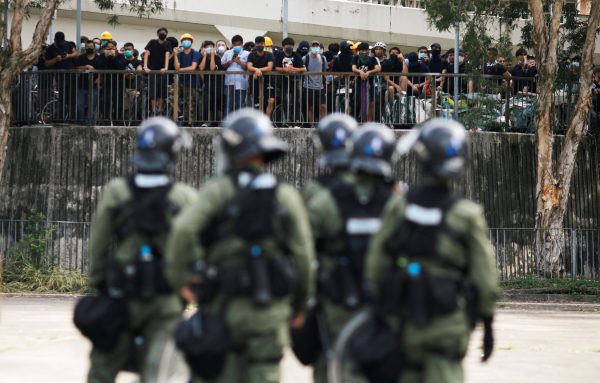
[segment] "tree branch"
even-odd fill
[[[14,4],[13,11],[13,19],[12,19],[10,36],[9,47],[10,53],[15,53],[21,51],[22,47],[21,38],[22,27],[24,16],[25,6],[26,0],[16,0]]]
[[[533,49],[539,62],[544,63],[546,56],[544,51],[545,45],[546,35],[546,24],[544,19],[543,8],[542,0],[529,0],[530,11],[532,18],[532,24],[533,26],[532,31]]]
[[[561,208],[566,208],[567,201],[570,189],[571,179],[574,168],[578,147],[582,139],[584,126],[588,116],[591,102],[591,91],[592,73],[594,62],[594,55],[597,32],[597,29],[600,25],[600,1],[594,1],[592,4],[589,17],[585,42],[583,50],[580,75],[579,80],[579,94],[575,109],[575,113],[571,121],[564,139],[563,149],[561,153],[559,161],[558,176],[559,185],[563,187],[560,197]]]
[[[60,0],[49,0],[46,7],[42,11],[34,32],[32,42],[26,50],[22,52],[19,62],[19,67],[28,67],[37,61],[41,50],[41,47],[47,38],[50,25],[52,22],[52,18]]]
[[[560,26],[561,17],[563,13],[564,0],[555,0],[553,8],[550,29],[550,36],[557,36],[559,32]],[[548,52],[556,52],[557,50],[558,38],[550,38],[549,41]],[[549,55],[553,60],[552,67],[548,68],[550,70],[555,71],[556,60],[556,55]],[[548,60],[543,64],[548,65]]]

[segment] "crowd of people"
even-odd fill
[[[454,80],[447,76],[454,74],[454,49],[443,50],[439,43],[419,47],[413,52],[402,52],[398,46],[388,47],[383,41],[374,43],[343,41],[325,46],[319,41],[301,41],[297,45],[293,38],[286,38],[276,47],[268,36],[258,36],[252,41],[244,41],[240,35],[232,36],[230,46],[225,40],[196,42],[194,36],[186,32],[178,39],[170,35],[166,27],[157,29],[157,38],[150,40],[143,49],[129,42],[118,44],[109,31],[93,38],[82,37],[79,46],[66,40],[63,32],[56,32],[53,44],[46,48],[37,65],[37,70],[97,70],[126,71],[104,75],[96,73],[77,77],[66,75],[52,82],[61,95],[61,103],[78,122],[95,123],[97,117],[106,120],[137,120],[150,115],[177,115],[183,124],[214,123],[222,120],[230,112],[248,106],[259,109],[276,121],[285,120],[291,124],[304,123],[311,125],[331,112],[343,110],[360,121],[384,121],[384,114],[394,107],[394,100],[401,99],[430,98],[434,92],[454,94]],[[537,70],[535,58],[524,49],[517,50],[513,65],[508,58],[498,56],[497,48],[489,48],[486,61],[478,68],[483,75],[503,76],[498,82],[515,92],[535,93]],[[472,81],[459,77],[459,93],[482,91]],[[415,123],[414,106],[409,102],[402,102],[406,107],[407,123]],[[468,60],[466,53],[459,50],[459,73],[465,73]],[[233,72],[225,75],[210,74],[217,71]],[[144,106],[139,96],[142,91],[146,95]],[[93,114],[88,110],[91,105],[95,110]]]

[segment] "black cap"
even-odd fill
[[[438,43],[434,43],[432,44],[431,44],[430,48],[433,49],[441,50],[441,45]]]
[[[63,32],[59,31],[55,33],[54,40],[57,42],[64,42],[65,40],[65,34]]]

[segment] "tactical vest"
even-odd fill
[[[449,190],[424,187],[409,191],[406,197],[407,204],[403,215],[396,225],[396,230],[384,244],[386,252],[392,259],[392,269],[386,274],[380,287],[381,299],[377,306],[383,313],[398,312],[412,322],[423,325],[429,323],[433,318],[452,313],[459,307],[461,298],[465,298],[467,305],[473,305],[472,288],[467,278],[468,270],[468,258],[461,262],[452,258],[439,249],[438,242],[440,233],[445,235],[467,254],[468,250],[466,238],[447,225],[446,215],[458,200]],[[433,264],[462,276],[458,278],[443,277],[431,275],[425,264]]]
[[[242,172],[242,176],[234,175],[232,180],[236,188],[234,196],[199,235],[199,242],[207,251],[210,259],[211,247],[218,242],[232,238],[242,239],[244,245],[240,255],[240,265],[223,267],[208,259],[196,265],[196,272],[202,276],[202,286],[198,286],[198,292],[201,301],[209,302],[220,292],[228,296],[250,296],[255,304],[262,307],[270,305],[273,299],[285,296],[292,293],[297,274],[288,257],[290,252],[287,240],[290,230],[289,217],[278,204],[276,196],[279,185],[275,177],[265,173],[255,174]],[[250,177],[246,182],[240,182],[240,177]],[[269,249],[274,249],[276,254],[269,254]]]
[[[368,201],[360,201],[352,185],[337,179],[331,182],[329,189],[342,218],[343,226],[340,234],[332,238],[325,238],[318,242],[318,252],[327,257],[335,257],[336,265],[330,276],[324,271],[319,276],[319,287],[325,295],[334,302],[345,306],[350,309],[357,309],[365,300],[367,295],[364,283],[364,276],[365,258],[372,235],[376,233],[381,226],[381,215],[386,204],[392,193],[392,185],[383,181],[376,184],[373,194]]]
[[[133,198],[118,206],[115,212],[115,224],[114,233],[118,243],[134,233],[139,235],[145,240],[138,250],[133,264],[122,267],[118,266],[113,258],[109,257],[107,271],[107,282],[110,295],[134,298],[151,299],[158,294],[165,294],[173,292],[164,275],[165,265],[162,246],[155,243],[158,237],[164,238],[170,229],[169,218],[175,216],[181,208],[167,199],[172,188],[172,184],[154,188],[141,188],[136,185],[133,176],[126,181]]]

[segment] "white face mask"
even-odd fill
[[[221,45],[221,47],[220,45],[217,49],[217,53],[221,54],[221,55],[225,53],[226,49],[225,47]]]

